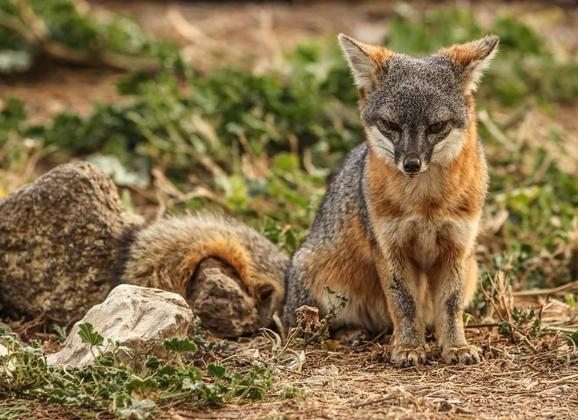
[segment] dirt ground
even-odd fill
[[[578,408],[578,369],[575,355],[557,351],[542,353],[538,356],[527,349],[501,342],[482,334],[473,340],[484,349],[487,359],[481,364],[470,367],[454,367],[445,365],[436,358],[432,363],[421,368],[397,369],[384,362],[384,349],[380,345],[370,344],[353,350],[329,353],[322,351],[307,353],[307,368],[299,374],[284,374],[284,381],[289,381],[305,390],[304,400],[296,399],[271,403],[252,404],[244,407],[226,406],[217,410],[189,411],[178,406],[166,414],[168,418],[232,418],[359,418],[437,418],[441,417],[504,418],[573,418]]]
[[[340,418],[576,418],[578,411],[578,352],[564,336],[530,337],[522,332],[509,339],[499,335],[495,324],[468,329],[468,338],[483,349],[484,361],[479,365],[467,367],[448,366],[441,362],[432,342],[429,364],[419,368],[396,369],[386,361],[387,346],[382,339],[332,351],[316,349],[307,351],[303,368],[290,363],[273,364],[270,343],[262,337],[231,343],[227,355],[219,354],[218,358],[228,357],[228,364],[245,365],[255,359],[269,364],[279,371],[273,391],[280,393],[287,384],[298,389],[298,395],[290,399],[273,398],[271,402],[266,402],[195,409],[184,403],[167,408],[159,417],[173,419]],[[383,22],[394,6],[392,2],[305,2],[268,4],[146,1],[132,2],[107,0],[90,2],[101,13],[111,10],[133,16],[155,34],[175,39],[184,46],[185,52],[199,68],[208,71],[215,62],[247,63],[258,71],[278,65],[280,51],[313,34],[332,36],[337,32],[347,32],[368,41],[378,41],[385,33]],[[87,115],[93,102],[118,100],[114,84],[122,74],[117,71],[44,63],[29,74],[0,78],[0,101],[12,96],[25,101],[33,118],[40,121],[55,113],[70,109]],[[560,37],[571,40],[575,52],[578,48],[578,9],[566,10],[561,18],[559,6],[530,2],[509,2],[499,4],[534,25],[542,25],[541,31],[554,39]],[[31,418],[80,418],[63,407],[30,402],[22,415]],[[551,301],[540,295],[533,303],[546,318],[549,311],[569,311],[560,301]],[[573,107],[561,111],[558,121],[571,132],[578,133],[578,120]],[[495,2],[476,5],[482,19],[491,17],[497,9]],[[535,19],[541,13],[552,13],[552,19]],[[0,402],[0,408],[10,408],[12,402]],[[208,363],[213,356],[207,355]]]
[[[304,368],[299,372],[295,366],[278,365],[274,388],[278,393],[289,384],[299,390],[296,397],[241,405],[232,404],[195,409],[185,402],[161,409],[159,419],[262,419],[267,418],[322,419],[353,418],[357,419],[398,418],[426,419],[441,418],[555,418],[566,419],[575,418],[578,407],[578,354],[562,336],[530,341],[527,345],[498,337],[492,329],[469,329],[468,338],[483,349],[484,359],[481,364],[473,366],[448,366],[441,362],[433,346],[428,356],[431,360],[427,365],[417,368],[397,369],[386,361],[386,346],[378,342],[366,342],[361,345],[336,351],[307,350]],[[229,365],[250,363],[254,359],[267,362],[271,358],[270,345],[263,337],[240,343],[231,343],[227,361]],[[77,409],[73,415],[65,407],[30,403],[28,417],[43,419],[72,419],[81,417]],[[0,408],[11,406],[8,401],[0,404]],[[220,353],[218,357],[221,361],[226,354]]]

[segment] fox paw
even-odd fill
[[[425,348],[421,347],[394,346],[391,351],[390,361],[398,367],[405,367],[416,366],[425,363],[426,359],[426,353]]]
[[[463,364],[470,365],[479,363],[481,360],[481,351],[478,347],[471,345],[465,345],[458,347],[452,347],[444,348],[442,352],[442,356],[446,363],[452,365],[459,364]]]

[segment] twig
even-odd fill
[[[553,326],[546,326],[542,328],[542,329],[546,331],[552,331],[565,333],[570,334],[575,332],[577,330],[572,328],[568,328]]]
[[[360,408],[375,404],[377,404],[391,400],[395,398],[396,398],[396,396],[391,394],[382,398],[352,405],[351,407],[354,408]]]
[[[559,378],[555,380],[549,380],[539,382],[542,384],[556,384],[561,382],[565,382],[571,379],[578,378],[578,374],[574,374],[565,377]]]
[[[167,13],[167,17],[168,21],[179,34],[188,41],[196,44],[200,44],[205,48],[209,47],[214,47],[217,42],[206,34],[206,33],[190,22],[183,16],[178,6],[170,6]]]
[[[501,324],[498,322],[493,322],[491,323],[472,324],[469,324],[464,327],[467,328],[490,328],[497,327]]]
[[[493,137],[501,143],[508,151],[513,152],[517,151],[517,148],[500,129],[491,119],[487,111],[482,109],[478,114],[479,121],[483,123]]]
[[[544,289],[526,290],[522,291],[512,292],[512,295],[516,297],[544,296],[561,293],[566,291],[573,290],[574,288],[578,289],[578,280],[574,281],[558,287],[549,289]]]

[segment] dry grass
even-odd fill
[[[200,418],[204,419],[319,418],[465,418],[573,418],[578,409],[578,350],[566,333],[578,330],[578,309],[575,304],[564,302],[563,297],[578,290],[578,281],[555,289],[513,292],[507,287],[504,275],[498,274],[493,281],[491,294],[485,293],[494,311],[487,318],[470,320],[467,329],[468,340],[483,349],[483,362],[473,366],[448,366],[441,359],[434,340],[429,341],[428,364],[415,368],[396,368],[388,362],[388,336],[347,345],[331,340],[303,349],[301,340],[294,340],[287,350],[267,334],[230,341],[210,339],[218,350],[204,351],[198,363],[223,363],[232,369],[248,366],[256,362],[269,367],[274,375],[274,385],[265,401],[241,405],[235,403],[201,408],[182,400],[161,408],[159,417],[170,419]],[[79,418],[83,413],[77,408],[72,411],[42,402],[18,400],[0,403],[0,411],[15,407],[39,419]],[[45,340],[46,347],[52,351],[57,347],[53,336],[40,333],[44,322],[36,320],[30,323],[13,325],[27,340],[35,337]],[[535,317],[519,318],[515,313],[535,310]],[[110,418],[107,414],[97,418]]]
[[[42,150],[38,142],[30,139],[26,139],[22,142],[18,139],[7,139],[6,143],[0,145],[0,200],[22,185],[37,177],[35,171],[39,160],[47,153],[47,150]]]
[[[294,347],[295,353],[282,355],[272,352],[271,342],[263,336],[232,344],[225,353],[207,355],[209,359],[225,360],[229,365],[244,365],[257,361],[268,365],[277,373],[272,401],[241,406],[234,405],[198,410],[188,408],[186,403],[170,408],[164,416],[168,418],[368,418],[437,418],[441,416],[451,418],[572,418],[578,410],[578,350],[563,332],[578,329],[578,310],[559,300],[548,296],[578,290],[578,284],[574,283],[563,290],[534,291],[532,297],[527,294],[515,298],[509,290],[500,289],[500,280],[498,275],[493,287],[497,292],[491,298],[495,316],[475,325],[470,321],[467,333],[469,340],[483,349],[484,361],[477,366],[448,366],[442,362],[434,341],[429,342],[428,364],[417,368],[397,369],[387,362],[388,347],[383,339],[363,342],[355,346],[338,348],[334,342],[329,342],[334,350],[311,349],[296,357],[301,349]],[[536,318],[515,322],[514,308],[535,310]],[[514,331],[511,335],[500,333],[500,319]],[[282,399],[287,387],[297,390],[293,399]]]
[[[380,343],[368,342],[356,347],[346,348],[337,351],[311,350],[306,353],[306,359],[301,373],[280,366],[275,387],[280,394],[286,385],[298,388],[304,397],[242,406],[229,405],[215,409],[190,410],[184,405],[171,408],[166,414],[167,418],[270,418],[285,416],[292,418],[381,418],[385,416],[414,418],[457,417],[494,418],[548,417],[571,418],[578,408],[578,354],[567,338],[561,335],[534,338],[530,341],[531,347],[499,336],[494,329],[475,329],[468,332],[469,339],[483,349],[485,361],[475,366],[447,366],[439,358],[432,342],[429,356],[431,361],[425,366],[418,368],[398,369],[386,362],[387,346]],[[259,354],[260,358],[268,358],[268,343],[262,339],[256,339],[232,346],[230,362],[247,363],[251,354]]]

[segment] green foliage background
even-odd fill
[[[256,75],[242,67],[217,68],[204,74],[180,64],[154,74],[138,72],[127,75],[118,85],[119,93],[131,99],[127,102],[98,104],[87,118],[68,111],[41,125],[29,125],[24,106],[16,101],[7,102],[0,115],[0,146],[13,138],[33,139],[62,160],[76,157],[87,158],[108,167],[119,183],[151,187],[150,171],[153,167],[162,171],[184,193],[203,185],[218,198],[210,200],[195,195],[180,201],[170,210],[176,212],[216,205],[266,231],[276,241],[292,251],[305,234],[324,190],[326,177],[337,168],[345,153],[363,139],[358,119],[355,90],[344,62],[332,37],[328,39],[314,39],[287,53],[283,69]],[[578,64],[574,58],[562,58],[545,39],[514,17],[501,13],[486,28],[479,23],[471,9],[445,9],[394,15],[387,23],[389,28],[384,43],[394,50],[421,55],[456,42],[463,42],[493,31],[502,37],[500,52],[484,79],[479,96],[479,110],[490,116],[490,123],[515,145],[517,141],[491,117],[493,109],[512,114],[535,108],[552,113],[558,104],[575,103],[578,93]],[[569,280],[561,252],[577,210],[578,186],[573,174],[563,173],[553,159],[539,180],[532,176],[548,157],[545,151],[524,144],[508,149],[486,123],[479,126],[489,156],[492,179],[487,209],[490,216],[505,208],[509,213],[508,221],[493,240],[492,253],[481,256],[488,271],[493,270],[491,260],[513,260],[512,270],[530,273],[524,286],[555,284]],[[107,38],[112,23],[99,24],[87,17],[70,18],[66,0],[30,3],[49,23],[55,41],[72,43],[64,34],[70,28],[79,33],[74,48],[92,48],[146,54],[156,48],[164,56],[172,55],[174,46],[153,40],[138,42],[146,37],[127,23],[122,36]],[[554,128],[544,142],[564,142]],[[11,41],[12,33],[0,38],[0,46]],[[536,259],[546,258],[548,265],[536,264]],[[17,159],[18,147],[13,147],[12,157]]]

